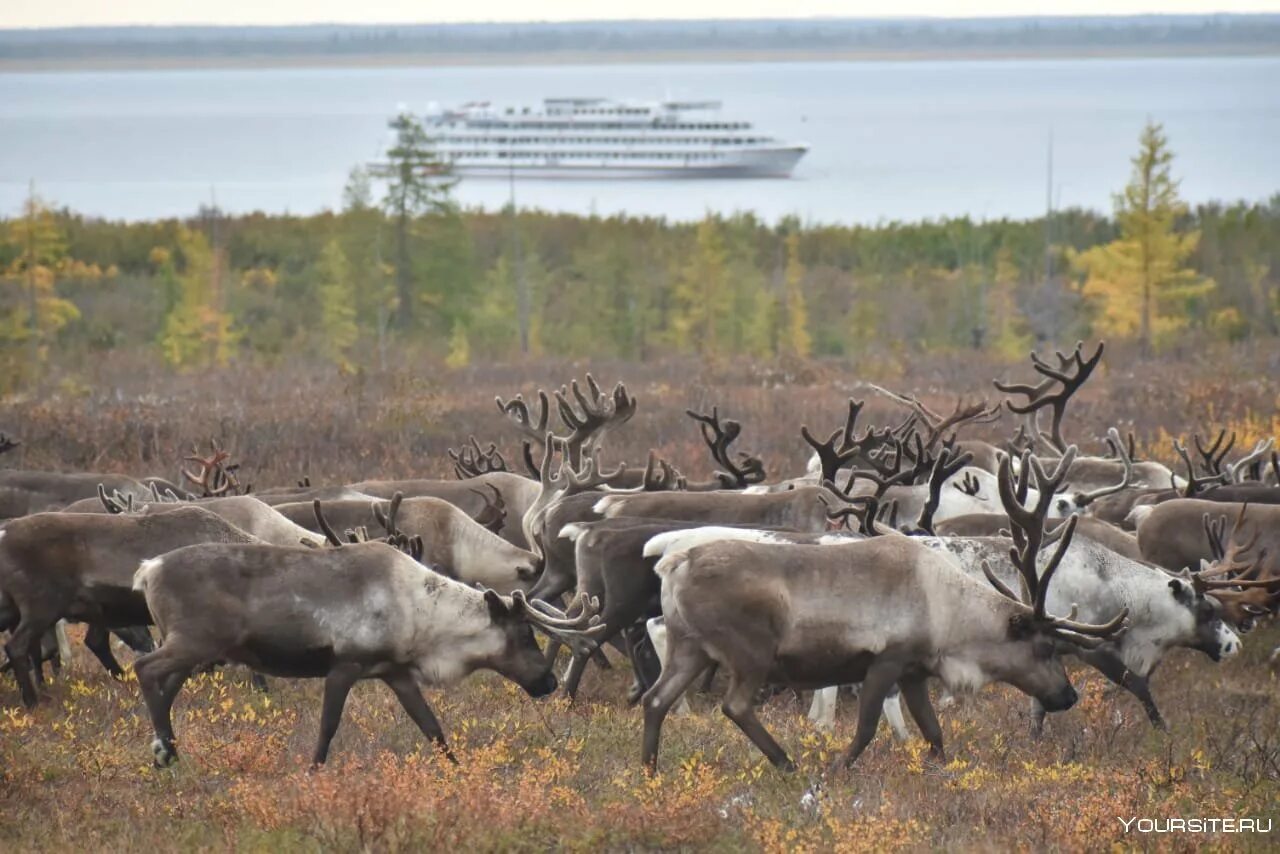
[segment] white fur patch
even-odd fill
[[[654,572],[659,578],[663,579],[667,578],[670,574],[682,566],[686,561],[686,556],[684,552],[680,552],[662,557],[656,564],[654,568]]]
[[[163,560],[160,556],[156,558],[148,559],[142,561],[134,575],[132,587],[135,591],[145,592],[147,579],[151,573],[161,567]]]
[[[1139,528],[1143,522],[1155,509],[1155,505],[1139,505],[1132,509],[1126,518],[1126,522],[1132,524],[1135,528]]]
[[[665,669],[669,658],[669,650],[667,640],[667,631],[664,617],[655,617],[646,621],[646,631],[653,645],[660,662],[661,668]],[[686,714],[690,712],[689,704],[684,696],[672,707],[672,714]]]
[[[834,726],[837,702],[838,690],[837,686],[832,686],[814,691],[810,708],[807,716],[814,725],[821,729],[830,729]]]
[[[897,740],[904,742],[910,738],[902,711],[899,691],[895,690],[891,695],[887,696],[882,705],[882,711],[889,724],[892,731]]]
[[[824,546],[841,545],[859,541],[864,538],[855,535],[844,533],[832,533],[820,536],[817,541],[817,545]]]
[[[811,475],[821,473],[822,469],[822,464],[821,457],[815,452],[810,457],[806,465],[806,472]]]
[[[569,523],[562,527],[559,534],[560,538],[564,538],[576,543],[579,538],[585,533],[587,529],[584,525],[577,523]]]
[[[592,508],[595,513],[608,517],[611,516],[609,509],[617,505],[621,497],[616,495],[607,495],[594,504]]]
[[[991,681],[989,677],[977,663],[960,658],[946,657],[939,662],[938,674],[944,685],[954,693],[971,693],[984,686]]]
[[[721,526],[705,526],[667,532],[653,536],[646,543],[643,552],[645,557],[666,556],[687,551],[697,546],[718,541],[729,540],[779,544],[790,542],[776,536],[771,532],[749,529],[730,528]]]
[[[55,626],[55,634],[60,660],[64,665],[69,665],[72,659],[72,648],[66,632],[66,620],[58,620]]]
[[[1241,651],[1242,644],[1240,638],[1236,633],[1224,623],[1219,625],[1217,638],[1218,642],[1220,655],[1224,658],[1235,656]]]
[[[748,487],[742,490],[742,494],[768,494],[771,490],[770,486],[763,484],[757,484]]]

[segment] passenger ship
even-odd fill
[[[754,130],[750,122],[726,120],[719,115],[720,103],[708,101],[623,102],[597,98],[545,98],[543,109],[509,107],[498,109],[485,102],[475,102],[427,116],[425,125],[442,159],[449,161],[458,175],[565,177],[633,177],[656,178],[685,177],[788,177],[808,149],[807,145],[780,141]]]

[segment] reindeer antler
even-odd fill
[[[1187,482],[1182,493],[1183,497],[1192,498],[1205,486],[1216,483],[1220,484],[1224,482],[1227,476],[1225,473],[1212,474],[1202,478],[1197,478],[1195,468],[1184,445],[1178,440],[1174,438],[1173,443],[1175,451],[1182,459],[1187,469]],[[1176,483],[1172,484],[1176,491]]]
[[[493,492],[492,500],[484,491],[477,489],[470,489],[470,491],[480,496],[485,502],[485,507],[473,519],[493,533],[497,534],[502,530],[507,515],[504,497],[499,489],[492,484],[486,484],[487,488]]]
[[[801,425],[802,438],[818,453],[822,469],[821,480],[835,482],[839,471],[860,457],[870,462],[870,451],[892,442],[894,438],[891,431],[877,432],[874,427],[869,427],[860,435],[855,432],[856,423],[865,402],[849,398],[848,410],[844,426],[832,432],[825,442],[819,442],[810,432],[807,426]],[[841,443],[836,446],[837,439]]]
[[[712,413],[708,416],[687,408],[686,414],[699,423],[701,433],[713,458],[726,471],[716,471],[715,476],[726,489],[741,489],[764,481],[766,477],[762,461],[758,457],[738,451],[739,460],[736,464],[727,450],[741,433],[741,423],[732,419],[720,420],[717,407],[713,406]]]
[[[1032,606],[1032,618],[1055,636],[1086,648],[1094,648],[1113,639],[1124,629],[1128,615],[1127,607],[1109,621],[1102,624],[1083,623],[1076,620],[1077,609],[1074,605],[1066,618],[1049,615],[1046,608],[1049,585],[1071,543],[1079,517],[1074,515],[1054,531],[1046,532],[1044,527],[1054,495],[1065,481],[1076,454],[1076,446],[1068,446],[1052,474],[1046,472],[1038,459],[1026,454],[1016,484],[1009,457],[1001,459],[997,479],[1001,500],[1010,519],[1013,544],[1009,554]],[[1029,469],[1038,494],[1035,508],[1028,508],[1018,496],[1019,489],[1025,490],[1026,473]],[[1018,601],[1027,601],[1016,595],[996,577],[989,564],[983,562],[983,570],[990,583],[1002,594]],[[1037,571],[1037,559],[1042,548],[1049,542],[1056,540],[1056,546],[1042,573]]]
[[[190,454],[183,459],[200,465],[201,471],[199,475],[193,474],[185,468],[181,469],[181,473],[188,481],[201,488],[204,497],[212,497],[224,494],[239,485],[235,472],[239,468],[238,464],[224,465],[231,457],[230,453],[222,449],[215,439],[210,439],[211,456],[203,458],[194,444]]]
[[[933,518],[940,504],[943,484],[972,461],[974,454],[967,452],[958,455],[950,448],[943,448],[932,468],[928,484],[928,497],[916,522],[918,530],[934,535]]]
[[[109,496],[103,484],[99,483],[97,487],[97,494],[107,513],[112,514],[130,514],[134,512],[134,497],[132,493],[123,495],[116,489]]]
[[[1271,450],[1275,443],[1275,438],[1268,438],[1263,440],[1259,440],[1252,451],[1234,463],[1228,465],[1226,473],[1228,483],[1240,483],[1242,479],[1242,473],[1248,470],[1254,463],[1259,461]]]
[[[658,457],[655,451],[651,449],[648,454],[642,481],[641,491],[652,492],[683,490],[687,484],[686,480],[682,474],[665,460]]]
[[[1028,416],[1031,427],[1031,438],[1046,441],[1060,453],[1065,453],[1067,445],[1062,435],[1062,424],[1068,402],[1089,377],[1100,362],[1106,343],[1100,341],[1094,353],[1086,359],[1083,355],[1083,342],[1078,342],[1071,355],[1056,352],[1058,367],[1051,366],[1033,351],[1030,355],[1034,370],[1046,378],[1036,385],[994,382],[995,388],[1007,394],[1020,394],[1027,398],[1026,403],[1020,405],[1006,400],[1006,405],[1012,413]],[[1050,407],[1052,411],[1051,432],[1047,435],[1039,430],[1035,420],[1039,410]]]
[[[896,402],[910,407],[916,418],[926,426],[928,431],[924,439],[924,447],[931,450],[945,434],[969,423],[984,423],[998,419],[1001,412],[1000,403],[988,408],[985,399],[966,406],[963,398],[958,399],[953,412],[945,417],[930,409],[915,396],[893,392],[877,385],[871,384],[872,389]]]
[[[587,393],[583,392],[576,379],[571,382],[569,389],[562,388],[554,394],[558,413],[569,433],[565,436],[553,436],[555,448],[562,451],[573,466],[580,465],[583,454],[599,444],[607,432],[630,419],[636,411],[637,403],[621,382],[617,383],[611,395],[605,396],[592,375],[587,374]],[[534,417],[522,396],[518,395],[510,401],[504,401],[501,397],[495,398],[499,410],[513,421],[527,435],[538,441],[548,434],[549,399],[545,391],[537,392],[539,404],[538,416]],[[577,408],[569,401],[570,394],[576,402]]]
[[[597,487],[610,485],[622,476],[628,468],[624,461],[613,472],[605,472],[600,463],[600,449],[596,449],[583,461],[581,470],[576,470],[568,465],[567,461],[562,462],[561,477],[567,479],[568,484],[561,495],[567,496],[596,489]]]
[[[1129,453],[1121,442],[1118,430],[1113,427],[1108,430],[1107,441],[1110,447],[1114,448],[1119,457],[1124,469],[1121,480],[1116,484],[1099,488],[1085,493],[1077,493],[1073,499],[1077,507],[1082,509],[1097,500],[1104,497],[1121,492],[1132,484],[1133,474],[1133,462]]]
[[[1227,436],[1227,430],[1222,428],[1211,446],[1206,450],[1198,433],[1193,435],[1194,444],[1204,463],[1205,470],[1213,475],[1222,475],[1221,465],[1224,458],[1234,445],[1238,435],[1233,431],[1225,445],[1223,444]]]
[[[508,470],[505,460],[497,448],[496,443],[490,442],[487,448],[482,449],[475,435],[470,435],[467,442],[458,450],[448,449],[447,453],[453,462],[455,474],[459,481],[489,473]]]

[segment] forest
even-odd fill
[[[671,357],[774,360],[847,359],[891,371],[919,355],[976,353],[1007,360],[1048,343],[1095,337],[1132,342],[1146,354],[1185,353],[1208,341],[1275,340],[1280,333],[1280,193],[1265,201],[1188,205],[1180,199],[1172,145],[1157,124],[1145,128],[1133,160],[1133,176],[1108,213],[1071,209],[1033,220],[953,220],[846,225],[762,221],[748,213],[684,222],[632,217],[585,217],[522,209],[491,212],[462,209],[452,200],[452,179],[411,117],[393,120],[398,137],[382,170],[353,169],[341,209],[305,216],[224,213],[207,208],[184,220],[125,222],[88,218],[31,194],[23,210],[0,222],[0,391],[13,392],[47,380],[63,380],[115,353],[158,362],[177,372],[231,364],[273,366],[292,360],[331,365],[343,374],[386,367],[388,359],[405,357],[450,368],[542,357],[652,362]]]
[[[786,53],[832,53],[901,56],[935,53],[976,55],[1035,51],[1140,55],[1154,53],[1274,53],[1280,40],[1280,17],[1269,14],[1218,14],[1214,15],[1036,16],[934,20],[926,18],[826,18],[810,20],[654,20],[394,25],[390,24],[245,27],[152,26],[0,31],[0,62],[73,62],[77,63],[231,61],[331,61],[349,57],[394,57],[427,63],[446,61],[451,56],[484,54],[496,57],[590,55],[596,58],[625,57],[632,59],[679,53],[734,56]]]

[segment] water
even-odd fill
[[[704,97],[723,100],[727,115],[753,120],[767,134],[812,145],[792,180],[557,181],[518,179],[515,189],[520,205],[578,213],[632,213],[687,219],[714,211],[754,211],[769,221],[791,213],[816,222],[872,222],[967,214],[983,218],[1035,216],[1044,210],[1046,140],[1053,133],[1056,203],[1106,210],[1126,179],[1140,129],[1148,116],[1164,123],[1177,157],[1175,169],[1187,199],[1264,199],[1280,188],[1280,58],[875,63],[863,62],[652,65],[16,73],[0,74],[0,214],[16,213],[32,179],[43,197],[85,213],[130,219],[190,214],[212,198],[226,210],[307,213],[338,205],[349,167],[376,158],[387,140],[384,121],[402,105],[417,110],[474,99],[533,104],[556,94],[623,98]],[[499,208],[510,193],[506,179],[465,179],[457,193],[465,204]]]

